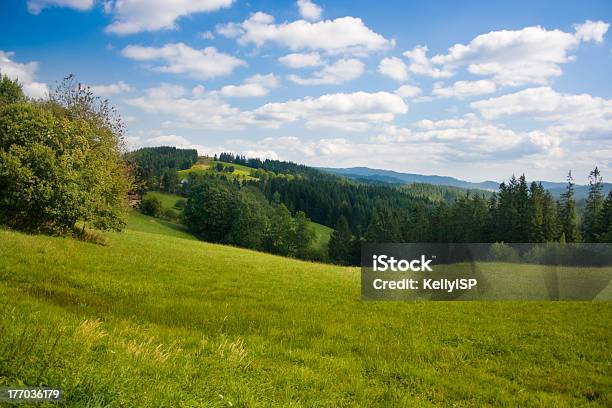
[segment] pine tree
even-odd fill
[[[607,196],[603,204],[599,219],[599,226],[598,228],[601,232],[599,242],[612,243],[612,191],[610,191]]]
[[[596,166],[595,169],[589,173],[589,193],[586,199],[582,225],[582,235],[585,242],[598,242],[600,236],[603,231],[600,230],[600,214],[603,207],[604,199],[602,192],[603,188],[603,184],[599,169]]]
[[[544,191],[542,199],[542,217],[543,215],[542,224],[543,238],[545,242],[551,242],[556,241],[559,237],[559,222],[557,208],[552,195],[549,191]]]
[[[579,232],[576,205],[574,197],[574,180],[570,170],[567,177],[567,184],[566,191],[561,194],[559,209],[559,216],[561,227],[561,232],[563,233],[566,242],[580,242],[581,237]]]
[[[534,182],[532,182],[530,187],[528,215],[529,220],[528,223],[528,242],[536,243],[545,241],[544,228],[544,210],[543,206],[544,198],[544,190],[541,184]]]
[[[331,235],[328,246],[329,257],[332,262],[339,264],[349,264],[352,260],[353,247],[352,240],[353,240],[346,217],[340,216],[336,224],[336,228]]]

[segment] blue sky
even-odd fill
[[[469,180],[500,179],[524,172],[531,179],[562,180],[571,168],[580,183],[585,181],[589,170],[598,164],[609,181],[612,177],[612,45],[609,36],[612,8],[610,1],[517,1],[504,3],[486,1],[390,2],[348,1],[115,0],[17,0],[0,2],[0,71],[21,81],[28,95],[41,98],[61,78],[71,72],[116,106],[128,122],[130,147],[172,145],[197,148],[202,154],[226,151],[329,167],[367,166],[408,172],[449,175]]]

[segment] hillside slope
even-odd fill
[[[486,405],[607,406],[611,405],[612,311],[611,303],[492,303],[462,302],[415,303],[359,301],[359,270],[305,262],[172,236],[162,223],[151,233],[130,230],[108,235],[108,247],[64,238],[33,236],[0,229],[0,385],[20,384],[58,386],[65,390],[68,406],[288,406],[481,406]]]

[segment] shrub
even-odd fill
[[[121,126],[115,120],[109,106],[95,98],[89,91],[68,78],[58,89],[49,101],[36,102],[17,97],[8,91],[2,91],[11,103],[0,103],[0,223],[20,230],[45,232],[57,234],[69,234],[77,222],[83,222],[90,227],[103,230],[120,230],[125,226],[127,218],[127,194],[131,181],[121,153],[122,139]]]
[[[162,213],[163,207],[161,200],[157,196],[153,196],[149,195],[149,196],[144,197],[142,201],[140,206],[140,210],[143,214],[155,217],[159,217]]]
[[[514,248],[507,244],[502,242],[497,242],[492,244],[489,250],[488,260],[495,262],[519,262],[519,256],[517,252]]]

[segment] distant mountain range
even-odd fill
[[[447,176],[429,175],[425,175],[409,173],[403,173],[389,170],[375,169],[364,167],[352,167],[350,168],[319,168],[320,170],[353,179],[360,180],[366,182],[376,182],[392,184],[405,184],[422,183],[445,186],[450,186],[468,189],[478,189],[490,191],[496,191],[501,183],[494,181],[470,182]],[[539,181],[548,190],[557,198],[565,189],[566,183],[559,182]],[[575,189],[577,199],[582,199],[586,197],[588,193],[588,186],[576,184]],[[612,188],[612,183],[604,183],[604,194],[607,194]]]

